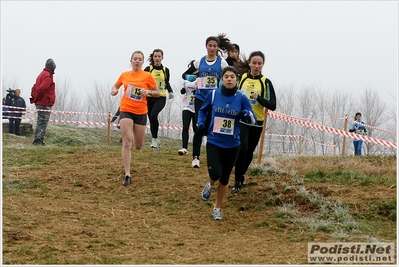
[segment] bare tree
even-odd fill
[[[326,105],[326,111],[331,121],[330,125],[333,128],[344,130],[344,126],[345,122],[344,117],[351,112],[353,105],[354,107],[354,102],[353,97],[351,97],[350,93],[342,91],[338,91],[329,97],[328,105]],[[339,152],[341,151],[343,144],[343,136],[337,135],[333,135],[332,143],[337,146]],[[345,146],[347,147],[351,139],[347,139]]]
[[[360,103],[358,103],[358,111],[361,111],[363,119],[365,120],[366,124],[371,125],[375,127],[380,127],[384,125],[389,119],[386,113],[386,102],[381,100],[380,95],[376,91],[372,91],[369,87],[359,98]],[[386,133],[379,131],[373,129],[369,127],[367,130],[369,136],[370,136],[382,139],[386,139]],[[382,148],[378,145],[368,142],[367,141],[364,147],[367,154],[368,154]]]
[[[92,91],[91,89],[88,94],[85,104],[85,111],[88,113],[95,113],[104,114],[104,116],[96,115],[86,116],[86,122],[102,122],[107,123],[107,117],[105,114],[111,113],[111,116],[118,110],[120,103],[121,96],[123,95],[123,91],[122,87],[119,91],[119,97],[112,97],[110,93],[111,91],[112,85],[108,84],[103,84],[101,85],[96,82],[94,82]]]
[[[13,89],[21,89],[21,93],[22,91],[23,93],[22,88],[19,88],[19,84],[17,80],[18,79],[14,79],[10,81],[8,81],[3,77],[2,83],[3,93],[4,94],[3,97],[7,94],[6,91],[7,90],[10,88]],[[27,95],[24,91],[25,95],[31,96],[30,95],[31,88],[27,88],[29,89],[26,89]]]
[[[276,111],[288,115],[293,116],[296,103],[296,96],[294,88],[295,86],[291,85],[286,87],[280,87],[276,92],[276,101],[277,99]],[[285,121],[268,118],[267,123],[266,134],[292,135],[297,135],[297,125]],[[269,151],[275,150],[279,151],[281,148],[283,151],[292,150],[296,150],[295,142],[294,138],[282,137],[282,142],[280,143],[271,142],[271,141],[264,143]]]
[[[317,107],[315,96],[315,91],[313,87],[308,86],[299,91],[298,97],[297,108],[297,116],[303,119],[317,119],[317,111],[312,107]],[[315,131],[307,127],[301,127],[299,131],[300,135],[307,137],[314,141],[317,139],[317,135],[321,132]],[[303,146],[304,151],[308,152],[316,153],[314,143],[311,147],[307,145]]]
[[[57,79],[55,83],[56,85],[56,99],[55,103],[53,107],[53,111],[63,112],[63,114],[54,114],[53,119],[57,120],[57,119],[61,120],[74,121],[79,121],[83,116],[72,112],[75,112],[81,110],[82,106],[83,99],[81,94],[75,93],[69,80],[65,79],[63,80]]]

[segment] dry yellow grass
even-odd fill
[[[381,200],[396,200],[396,162],[396,157],[331,157],[297,156],[265,157],[261,166],[253,166],[247,178],[248,186],[236,197],[229,192],[222,208],[223,221],[212,221],[211,210],[215,195],[207,203],[199,196],[207,179],[206,156],[202,156],[200,169],[190,168],[191,156],[178,156],[179,144],[165,140],[160,153],[155,155],[147,145],[142,152],[133,151],[132,163],[133,185],[122,187],[123,174],[118,135],[113,136],[113,146],[61,146],[31,147],[29,138],[19,138],[5,134],[3,141],[3,264],[307,264],[307,243],[320,241],[331,242],[339,240],[330,233],[321,231],[312,231],[300,225],[298,220],[286,220],[277,215],[283,203],[293,203],[301,216],[310,216],[318,212],[312,204],[299,196],[297,192],[301,186],[329,201],[339,200],[347,203],[353,219],[366,227],[360,227],[359,232],[349,232],[343,241],[366,241],[367,236],[383,241],[396,242],[396,222],[384,216],[367,217],[371,206]],[[329,175],[338,171],[350,171],[355,174],[347,183],[337,178],[327,182],[315,182],[314,173]]]

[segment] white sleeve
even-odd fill
[[[197,81],[196,83],[196,81],[192,82],[190,82],[186,80],[185,79],[184,84],[186,90],[194,91],[196,88]]]
[[[201,60],[201,58],[197,59],[193,62],[194,67],[198,70],[199,69],[199,65]]]
[[[229,66],[227,62],[223,57],[221,61],[221,65],[222,71],[225,67]]]

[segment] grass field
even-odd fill
[[[279,155],[275,156],[263,155],[262,164],[252,164],[246,176],[248,184],[238,196],[228,193],[222,208],[223,221],[213,221],[211,211],[215,198],[215,191],[208,202],[202,200],[200,193],[208,178],[206,166],[206,155],[203,149],[200,169],[191,169],[191,155],[179,156],[176,151],[181,148],[181,141],[161,138],[162,145],[160,153],[154,154],[149,146],[150,138],[146,137],[145,147],[140,151],[132,150],[132,184],[126,187],[122,186],[124,172],[121,159],[120,131],[111,130],[111,145],[107,146],[107,129],[91,129],[57,125],[50,125],[47,132],[46,146],[31,146],[32,136],[25,137],[3,134],[2,147],[2,209],[2,264],[260,264],[307,264],[307,242],[396,242],[397,230],[396,197],[397,157],[336,157]],[[230,187],[235,182],[231,174]]]

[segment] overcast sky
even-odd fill
[[[172,84],[176,93],[180,91],[181,75],[187,68],[188,61],[206,55],[205,40],[210,36],[225,32],[232,41],[240,45],[242,53],[248,56],[252,51],[259,50],[265,52],[266,60],[263,72],[274,84],[278,101],[279,90],[286,86],[294,86],[297,90],[309,86],[332,92],[342,91],[360,94],[366,89],[371,88],[380,92],[383,99],[396,105],[398,90],[398,3],[391,1],[303,1],[115,1],[25,1],[1,1],[1,70],[3,87],[16,83],[22,91],[22,96],[27,100],[36,77],[43,68],[47,58],[53,58],[57,65],[55,80],[67,80],[76,93],[92,91],[94,84],[110,86],[115,83],[121,72],[130,69],[129,60],[133,51],[142,49],[146,58],[156,47],[164,50],[164,65],[170,68]],[[7,88],[3,88],[3,97]]]

